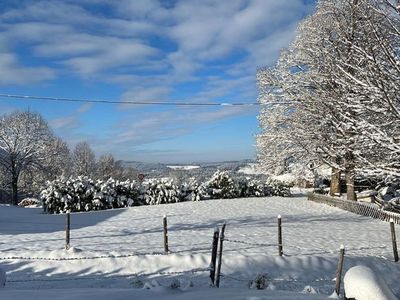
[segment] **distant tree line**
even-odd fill
[[[308,17],[299,25],[296,38],[289,48],[283,51],[275,67],[258,70],[259,100],[263,106],[259,115],[259,122],[262,130],[257,139],[258,157],[261,166],[268,172],[282,172],[288,164],[301,164],[315,169],[323,163],[332,167],[332,176],[330,194],[341,193],[339,181],[343,172],[346,181],[347,199],[356,200],[354,181],[356,174],[367,174],[373,176],[400,178],[400,2],[388,0],[318,0],[314,13]]]
[[[86,141],[78,143],[72,151],[68,147],[67,143],[53,133],[48,124],[40,114],[28,111],[22,111],[4,115],[0,119],[0,190],[8,195],[13,204],[17,204],[21,195],[38,195],[47,180],[53,180],[60,176],[89,176],[96,179],[104,179],[113,178],[120,180],[136,177],[138,173],[133,168],[125,167],[110,154],[101,155],[97,161],[93,151]]]

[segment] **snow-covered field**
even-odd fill
[[[154,206],[146,206],[97,212],[71,214],[71,250],[65,251],[64,215],[45,215],[37,208],[0,207],[0,267],[7,272],[6,289],[0,289],[0,299],[98,299],[304,299],[326,299],[333,291],[338,252],[341,244],[346,245],[345,270],[359,264],[368,266],[379,274],[396,295],[400,295],[398,280],[400,273],[400,263],[393,263],[389,224],[349,213],[338,209],[307,201],[304,196],[289,198],[250,198],[203,201]],[[227,223],[221,283],[221,289],[210,288],[207,269],[210,262],[210,247],[214,227]],[[268,274],[270,284],[267,290],[248,290],[248,281],[255,278],[258,273]],[[168,217],[170,255],[163,254],[162,218],[165,213]],[[282,215],[283,231],[284,257],[278,257],[277,240],[277,214]],[[301,294],[307,285],[313,287],[319,294]],[[181,280],[181,288],[173,289],[169,287],[174,278]],[[161,286],[150,283],[155,278]],[[152,288],[143,290],[142,284]]]
[[[196,165],[189,165],[185,166],[183,165],[179,165],[171,166],[173,165],[168,165],[167,167],[174,170],[191,170],[200,168],[200,166]]]

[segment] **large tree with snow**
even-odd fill
[[[354,171],[371,169],[399,174],[399,119],[398,114],[399,96],[399,14],[390,1],[371,0],[367,1],[347,0],[322,0],[317,3],[317,10],[299,26],[298,35],[289,49],[283,53],[276,67],[259,71],[260,101],[265,105],[260,114],[259,120],[263,130],[258,138],[259,160],[264,165],[278,164],[287,159],[314,159],[332,166],[334,173],[340,175],[340,171],[344,171],[346,176],[348,199],[355,199],[354,186]],[[275,105],[267,105],[271,101]]]
[[[45,120],[39,114],[28,111],[17,112],[1,117],[0,122],[0,163],[4,171],[7,182],[11,187],[12,203],[17,205],[18,199],[18,187],[21,175],[30,170],[36,170],[45,172],[51,168],[50,159],[56,157],[59,153],[58,149],[55,145],[56,139]]]

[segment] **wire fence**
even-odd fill
[[[278,244],[270,243],[255,243],[246,241],[230,239],[225,237],[224,240],[224,241],[233,243],[249,245],[254,246],[263,247],[267,247],[278,246]]]
[[[203,274],[211,271],[211,265],[204,268],[197,268],[180,271],[173,271],[169,272],[165,271],[148,273],[135,273],[123,275],[115,275],[109,276],[105,275],[89,276],[80,275],[76,276],[72,275],[68,276],[54,276],[50,277],[46,276],[22,278],[15,278],[11,277],[7,282],[12,283],[35,282],[41,282],[85,280],[111,279],[126,278],[139,278],[154,276],[165,276],[195,274]],[[315,202],[322,203],[337,207],[362,215],[380,219],[386,221],[393,220],[399,222],[394,213],[379,211],[371,205],[338,199],[321,195],[309,194],[308,199]],[[136,253],[96,255],[90,256],[66,257],[32,257],[15,255],[11,256],[0,257],[0,261],[13,260],[40,261],[74,261],[104,259],[120,259],[152,255],[167,255],[172,252],[166,251],[163,253]],[[273,247],[279,248],[279,255],[283,255],[281,238],[282,230],[278,228],[282,225],[279,215],[276,230],[277,228],[276,238],[277,236],[277,243],[263,243],[252,240],[240,239],[235,239],[233,230],[232,235],[220,236],[219,241],[233,244],[264,248]],[[220,273],[220,277],[243,282],[249,283],[251,279],[237,277]],[[271,278],[270,282],[287,282],[296,280],[277,278]],[[358,248],[349,248],[345,250],[350,252],[354,251],[363,250],[362,245]],[[382,245],[382,241],[376,241],[380,248],[388,248],[388,245]],[[210,252],[211,256],[212,245],[205,250]],[[315,279],[315,281],[329,281],[324,279]],[[164,230],[164,238],[169,234]],[[316,249],[318,250],[328,252],[323,249]],[[186,251],[193,253],[190,249]],[[221,243],[220,249],[223,247]]]

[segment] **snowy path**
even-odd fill
[[[278,289],[301,291],[308,283],[324,293],[330,293],[332,289],[338,250],[341,244],[346,245],[347,252],[345,269],[361,262],[383,272],[389,285],[396,290],[395,279],[400,273],[399,264],[392,263],[390,232],[388,223],[352,214],[338,209],[307,201],[302,197],[284,198],[274,197],[266,198],[228,199],[131,208],[99,212],[72,214],[71,251],[63,251],[65,233],[63,232],[65,216],[42,214],[40,209],[24,209],[12,207],[0,207],[0,266],[6,270],[10,281],[7,285],[10,293],[15,289],[37,288],[42,289],[66,287],[87,287],[132,288],[132,281],[135,274],[144,279],[155,277],[166,282],[172,277],[181,276],[190,277],[197,287],[208,287],[207,272],[179,274],[173,273],[207,268],[209,263],[211,238],[214,228],[226,221],[227,225],[226,236],[228,240],[246,241],[251,244],[225,242],[224,250],[223,272],[228,276],[222,279],[222,287],[245,287],[248,279],[252,279],[259,272],[267,272]],[[276,219],[279,213],[283,219],[283,236],[285,258],[278,258]],[[163,251],[162,218],[163,214],[168,214],[170,255],[160,255]],[[5,259],[9,257],[40,258],[46,260]],[[99,256],[117,256],[103,258]]]

